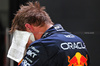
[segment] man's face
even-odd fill
[[[8,57],[16,61],[17,62],[18,62],[24,57],[25,49],[28,48],[29,45],[34,41],[35,41],[34,36],[32,36],[32,33],[24,31],[15,30],[13,34],[12,42],[7,56]],[[20,56],[19,57],[19,55],[20,55]]]
[[[26,45],[26,50],[32,42],[30,39],[30,37]]]
[[[26,48],[27,49],[31,43],[35,41],[34,35],[32,33],[29,38],[27,43]]]
[[[24,41],[27,41],[27,43],[26,43],[26,50],[30,44],[35,41],[35,39],[33,33],[27,31],[15,30],[14,35],[13,37],[15,37],[16,36],[16,39],[21,39],[16,42],[20,42],[20,44],[23,44],[24,43]],[[24,40],[26,37],[28,40]],[[22,37],[25,37],[25,38]],[[20,42],[21,41],[21,42]]]
[[[29,33],[31,33],[29,37],[26,38],[29,38],[26,45],[26,47],[27,49],[29,45],[34,41],[35,41],[35,39],[33,33],[32,34],[33,30],[32,25],[27,23],[26,25],[25,23],[25,28],[27,29],[19,29],[18,25],[17,27],[16,25],[15,28],[16,26],[15,31],[17,30],[21,32],[28,32],[26,34]],[[26,36],[25,34],[23,35]],[[20,36],[22,36],[21,34]]]

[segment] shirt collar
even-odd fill
[[[58,32],[65,31],[61,25],[62,24],[56,24],[54,25],[47,30],[42,36],[41,38],[45,38],[49,36],[54,33]]]

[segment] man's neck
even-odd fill
[[[36,33],[34,33],[36,40],[40,39],[44,33],[45,32],[51,27],[54,25],[51,24],[47,24],[42,27],[36,27],[35,29]]]

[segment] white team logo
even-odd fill
[[[74,38],[75,36],[71,34],[69,35],[64,35],[65,37],[70,38]]]
[[[64,42],[66,43],[61,43],[61,47],[63,50],[74,49],[85,49],[86,47],[84,43],[80,42]]]

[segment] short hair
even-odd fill
[[[40,27],[44,26],[44,25],[49,23],[54,24],[51,20],[48,14],[45,10],[45,7],[43,6],[41,7],[39,2],[37,0],[36,2],[32,3],[34,2],[29,2],[25,5],[21,5],[20,8],[15,15],[15,16],[12,22],[12,26],[10,32],[11,33],[12,33],[16,30],[14,29],[22,30],[22,31],[26,30],[25,25],[26,23],[33,24],[35,26],[40,26]]]

